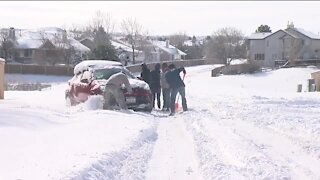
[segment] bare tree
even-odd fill
[[[141,36],[142,30],[142,25],[139,24],[136,19],[128,18],[123,20],[122,19],[121,26],[122,32],[125,34],[127,39],[131,45],[133,56],[133,64],[135,64],[135,51],[138,40],[141,39],[142,35]]]
[[[230,27],[226,27],[218,30],[213,34],[211,39],[209,39],[207,44],[206,45],[205,53],[207,58],[217,59],[218,63],[223,63],[228,65],[232,60],[239,57],[238,53],[243,52],[241,46],[246,44],[244,42],[244,37],[243,33],[239,30],[235,28]],[[246,53],[243,54],[244,58]]]
[[[43,42],[41,43],[45,43],[48,39],[48,38],[45,31],[43,30],[42,29],[39,33],[40,36],[40,40]]]
[[[71,63],[72,59],[72,57],[75,53],[75,51],[72,45],[71,44],[71,40],[72,39],[68,38],[68,34],[66,30],[64,30],[60,33],[54,34],[54,38],[52,40],[58,51],[59,51],[62,58],[62,60],[64,63],[69,65]],[[56,60],[59,61],[59,59]]]
[[[106,13],[100,10],[96,11],[94,16],[90,25],[91,29],[96,30],[97,30],[101,27],[103,27],[104,31],[108,34],[112,34],[114,30],[115,24],[115,23],[112,18],[110,14],[108,13]]]
[[[291,65],[295,65],[296,61],[299,57],[299,53],[301,49],[302,45],[303,47],[302,41],[301,39],[290,37],[291,38],[287,39],[289,41],[288,44],[289,45],[287,55],[288,61],[289,61]]]
[[[11,37],[12,35],[10,37],[10,30],[6,29],[1,29],[0,32],[0,55],[5,59],[7,59],[14,54],[15,41],[15,37]]]
[[[188,37],[185,32],[179,32],[177,33],[169,36],[170,45],[171,44],[179,49],[181,48],[186,40],[188,40]]]
[[[73,38],[77,40],[80,40],[85,37],[86,33],[85,28],[83,27],[81,27],[81,25],[72,24],[72,25],[68,30],[69,35]]]

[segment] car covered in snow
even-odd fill
[[[145,82],[137,78],[127,69],[120,63],[118,62],[103,60],[87,60],[77,64],[74,68],[74,74],[73,78],[68,81],[68,87],[65,93],[65,97],[69,105],[76,105],[86,101],[90,95],[102,95],[104,92],[105,85],[109,77],[114,74],[119,72],[123,72],[127,76],[133,91],[131,93],[127,92],[123,85],[122,90],[124,94],[126,99],[126,103],[129,109],[147,111],[152,111],[152,95],[148,84]],[[87,82],[83,82],[82,79],[89,79],[87,78],[82,78],[85,76],[90,76],[89,78],[93,80],[89,86]]]

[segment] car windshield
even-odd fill
[[[112,68],[108,69],[98,69],[93,72],[94,77],[99,80],[100,79],[109,79],[112,75],[117,73],[122,72],[127,75],[128,78],[130,79],[134,79],[135,77],[136,76],[132,76],[134,75],[126,69],[122,68]]]

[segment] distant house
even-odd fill
[[[133,51],[131,45],[124,42],[118,39],[113,39],[115,40],[111,40],[111,44],[114,46],[117,51],[119,59],[121,60],[123,64],[132,63],[133,59]],[[144,52],[136,49],[134,51],[135,57],[135,61],[136,63],[141,62],[144,60]]]
[[[67,36],[65,31],[61,29],[57,28],[44,28],[35,30],[17,29],[12,28],[8,29],[11,38],[15,42],[14,53],[9,60],[21,63],[51,64],[60,63],[66,63],[66,57],[64,57],[64,53],[60,53],[65,50],[72,50],[72,54],[70,54],[70,58],[68,60],[72,61],[72,57],[73,58],[85,59],[86,55],[90,50],[90,49],[84,46],[79,42],[74,39]]]
[[[116,49],[117,53],[117,55],[124,65],[133,61],[133,56],[132,49],[130,45],[118,39],[112,39],[114,40],[109,40],[111,41],[111,45]],[[80,39],[80,43],[91,49],[95,48],[94,47],[94,45],[93,38],[85,38],[81,40]],[[142,61],[144,57],[143,51],[135,50],[135,59],[139,61]]]
[[[320,36],[300,28],[295,28],[292,23],[287,26],[287,29],[283,30],[279,30],[273,33],[254,33],[248,38],[249,42],[249,59],[254,60],[260,63],[264,67],[274,67],[277,60],[288,61],[296,62],[304,60],[320,60]]]
[[[186,53],[183,52],[169,43],[169,40],[164,41],[150,40],[150,42],[153,46],[154,52],[155,55],[156,53],[156,62],[167,61],[171,61],[185,59]]]

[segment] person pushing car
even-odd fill
[[[124,95],[121,89],[123,83],[125,86],[125,87],[129,93],[132,93],[132,88],[127,77],[124,73],[120,72],[110,76],[106,83],[105,90],[104,94],[103,94],[105,102],[103,108],[106,109],[112,109],[112,103],[113,97],[117,103],[120,107],[122,109],[128,109],[127,105],[126,104]]]

